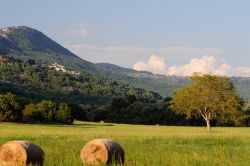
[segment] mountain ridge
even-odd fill
[[[24,51],[28,49],[30,49],[33,51],[39,51],[37,52],[43,51],[47,49],[51,50],[52,52],[56,52],[59,54],[64,54],[64,55],[77,57],[77,56],[67,49],[66,49],[56,42],[51,39],[41,32],[32,28],[25,26],[18,26],[14,27],[7,27],[0,29],[0,34],[3,38],[4,37],[12,43],[19,44],[20,46],[19,49],[19,50]],[[25,45],[20,45],[20,40],[24,40],[29,43],[26,44],[30,44],[31,47],[29,48],[25,47]],[[11,34],[15,34],[17,33],[21,34],[19,37],[19,41],[16,37]]]
[[[32,28],[25,26],[17,26],[13,27],[7,27],[0,29],[0,52],[4,53],[9,56],[26,61],[29,59],[34,59],[38,62],[47,64],[52,63],[59,63],[67,67],[76,69],[82,71],[92,72],[96,72],[94,64],[84,60],[79,57],[53,40],[51,39],[41,32]]]

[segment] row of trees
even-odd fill
[[[23,113],[23,120],[26,122],[31,122],[50,123],[55,123],[72,124],[74,119],[73,118],[71,109],[68,104],[64,103],[60,103],[57,109],[56,103],[46,100],[44,100],[36,104],[31,103],[31,104],[26,105],[24,110]]]
[[[0,94],[0,121],[7,122],[18,122],[39,123],[55,123],[72,124],[73,122],[73,118],[72,111],[71,107],[67,104],[65,103],[61,103],[58,105],[52,101],[44,100],[36,104],[32,103],[25,106],[24,102],[16,97],[15,95],[11,93],[6,93],[8,94]]]
[[[165,98],[164,100],[154,101],[141,98],[137,98],[133,95],[122,97],[114,98],[110,104],[104,105],[83,105],[67,104],[63,103],[57,104],[51,101],[44,100],[36,104],[32,103],[26,105],[14,95],[10,93],[4,94],[0,95],[0,121],[2,121],[36,123],[55,123],[72,124],[73,119],[87,121],[94,121],[98,122],[101,121],[117,123],[140,124],[144,124],[153,125],[157,124],[164,125],[186,125],[199,126],[204,125],[203,118],[199,111],[195,112],[195,109],[189,113],[190,112],[180,112],[190,106],[186,105],[178,112],[171,107],[177,106],[172,103],[177,101],[177,98]],[[250,105],[248,102],[243,110],[237,110],[234,114],[213,112],[210,113],[216,115],[210,115],[209,124],[216,126],[250,126]]]
[[[117,123],[134,124],[142,124],[153,125],[157,124],[164,125],[176,125],[181,126],[179,125],[192,126],[202,126],[206,124],[202,116],[198,114],[193,114],[188,116],[186,113],[179,113],[171,108],[171,104],[173,100],[171,99],[166,99],[158,102],[150,103],[138,100],[134,102],[124,106],[116,107],[112,103],[108,105],[98,106],[94,106],[88,105],[84,106],[82,111],[84,119],[90,121],[94,121],[98,122],[101,121]],[[223,116],[213,117],[209,122],[211,126],[250,126],[250,107],[249,107],[236,113],[239,115],[233,117],[229,114]],[[118,100],[122,100],[125,101],[125,98],[119,98]],[[116,100],[117,102],[117,98],[113,100]]]
[[[86,116],[89,121],[101,121],[117,123],[134,124],[142,124],[153,125],[157,124],[166,125],[187,125],[188,123],[184,115],[176,114],[173,110],[169,108],[169,102],[171,98],[167,98],[163,100],[157,101],[150,101],[146,99],[138,98],[137,99],[134,95],[130,95],[132,96],[114,98],[110,104],[106,105],[98,106],[94,107],[88,106],[83,108],[86,113]]]

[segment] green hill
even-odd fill
[[[68,102],[78,104],[102,104],[109,103],[113,97],[123,97],[129,95],[134,95],[141,98],[161,99],[161,96],[156,93],[134,87],[127,84],[122,83],[115,81],[110,80],[98,75],[91,74],[86,72],[78,73],[68,69],[58,71],[50,66],[42,64],[33,64],[25,63],[19,60],[14,59],[1,56],[0,59],[0,92],[11,92],[27,99],[27,100],[38,101],[43,99],[47,99],[60,102]]]

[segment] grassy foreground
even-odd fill
[[[240,165],[238,166],[250,165],[250,128],[212,128],[212,133],[206,133],[206,127],[179,127],[157,126],[124,125],[81,122],[77,122],[72,126],[62,125],[32,125],[24,124],[0,123],[0,144],[10,140],[28,140],[40,145],[45,152],[45,166],[67,166],[82,165],[79,156],[82,146],[90,140],[97,138],[107,138],[115,140],[124,148],[125,154],[125,166],[149,166],[198,165],[196,166],[205,165]]]

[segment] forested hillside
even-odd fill
[[[27,99],[28,100],[38,101],[43,99],[47,99],[60,102],[66,102],[78,104],[101,104],[108,103],[115,97],[123,97],[129,95],[134,95],[140,98],[160,99],[162,97],[156,93],[133,87],[126,84],[115,81],[109,80],[101,76],[91,74],[82,72],[81,74],[73,74],[66,72],[58,71],[43,64],[29,64],[29,61],[25,63],[19,60],[14,59],[1,56],[0,61],[0,92],[11,92]]]
[[[120,67],[112,64],[104,63],[99,63],[95,65],[97,66],[97,67],[103,75],[114,80],[117,80],[133,85],[133,86],[142,88],[156,92],[163,96],[172,96],[175,90],[189,83],[190,83],[190,81],[187,77],[175,76],[169,76],[154,74],[150,72],[142,71],[138,71],[131,69]],[[250,100],[250,78],[246,77],[231,77],[230,79],[231,81],[238,90],[240,94],[240,96],[246,100]]]

